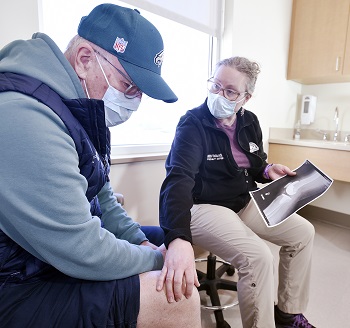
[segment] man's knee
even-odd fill
[[[175,305],[175,308],[171,309],[169,307],[169,314],[172,318],[167,323],[166,327],[200,327],[201,316],[200,315],[200,300],[199,293],[196,287],[194,286],[192,296],[188,298],[183,297],[181,301],[172,303],[171,305]]]
[[[168,303],[164,290],[160,291],[156,291],[156,282],[160,272],[151,271],[140,275],[140,310],[138,318],[138,327],[200,327],[200,301],[199,294],[195,286],[191,297],[187,299],[183,296],[182,300],[178,302]]]
[[[191,308],[192,309],[196,309],[194,310],[200,309],[200,298],[198,290],[195,286],[193,289],[193,291],[192,296],[189,298],[185,300],[188,301],[189,304],[188,304]]]

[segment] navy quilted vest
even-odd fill
[[[110,137],[109,131],[105,124],[104,107],[103,101],[91,99],[63,99],[55,92],[42,82],[34,78],[18,74],[10,73],[0,73],[0,92],[12,91],[22,93],[37,99],[40,102],[50,107],[61,119],[64,123],[74,141],[79,157],[79,165],[80,173],[86,178],[88,185],[86,196],[91,205],[91,211],[93,215],[101,215],[97,198],[97,194],[108,180],[109,169]],[[9,238],[0,230],[0,283],[6,281],[27,279],[36,275],[50,266],[34,257]]]

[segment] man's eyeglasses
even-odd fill
[[[132,99],[142,94],[142,91],[135,85],[133,81],[132,81],[119,69],[114,65],[104,56],[99,52],[96,50],[94,50],[95,52],[96,53],[109,63],[112,66],[116,69],[119,74],[123,76],[123,77],[127,82],[122,81],[125,87],[124,96],[128,99]]]
[[[241,96],[247,94],[247,92],[240,93],[234,90],[230,89],[226,89],[221,86],[218,82],[215,82],[211,77],[207,82],[207,86],[208,90],[212,93],[217,94],[221,91],[223,91],[223,94],[225,98],[231,101],[235,101]]]

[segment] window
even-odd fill
[[[206,83],[209,73],[212,49],[211,45],[213,38],[205,32],[151,13],[139,8],[142,15],[154,24],[160,32],[163,38],[165,49],[162,70],[162,76],[179,98],[177,102],[170,104],[159,100],[155,100],[144,94],[138,111],[134,113],[128,121],[118,126],[111,128],[111,138],[112,146],[151,145],[169,145],[172,141],[179,118],[188,110],[200,105],[205,99],[207,94]],[[77,27],[82,16],[87,15],[100,1],[86,1],[82,0],[76,1],[61,0],[60,2],[52,2],[48,0],[42,0],[42,31],[50,36],[58,45],[63,52],[69,41],[76,33]],[[132,8],[138,8],[120,1],[111,1],[116,4]]]
[[[112,145],[121,144],[148,144],[171,143],[179,118],[188,110],[201,104],[204,100],[206,96],[206,81],[208,77],[209,39],[207,34],[195,30],[191,28],[161,17],[147,13],[142,14],[155,25],[162,35],[165,47],[164,58],[162,69],[162,76],[178,97],[178,101],[170,104],[165,102],[153,99],[144,94],[142,100],[140,107],[131,117],[128,121],[118,126],[111,128],[112,140]]]

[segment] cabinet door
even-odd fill
[[[339,82],[343,80],[343,69],[345,54],[349,16],[350,4],[350,0],[294,0],[293,5],[292,23],[291,30],[288,71],[287,78],[304,84]]]
[[[345,47],[345,51],[343,69],[343,74],[344,76],[349,77],[346,81],[350,81],[350,13],[349,15],[349,20],[347,32],[347,37]]]
[[[307,159],[309,160],[318,167],[325,173],[335,180],[346,182],[350,182],[350,176],[348,172],[348,164],[350,160],[350,151],[319,148],[306,147],[282,144],[277,144],[269,143],[268,156],[268,161],[271,163],[281,163],[293,170],[298,167]]]

